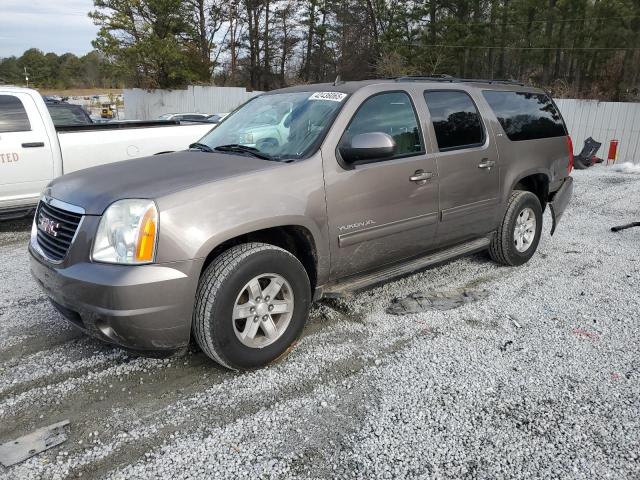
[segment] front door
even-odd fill
[[[495,144],[486,128],[476,105],[472,98],[467,92],[459,90],[430,90],[423,93],[431,119],[431,127],[437,143],[436,159],[439,178],[440,204],[440,224],[438,230],[438,244],[442,246],[470,239],[487,233],[495,229],[497,207],[499,200],[499,171],[498,156]]]
[[[18,202],[30,198],[37,199],[40,193],[53,176],[53,159],[50,141],[44,126],[44,121],[40,117],[33,99],[25,93],[15,93],[7,94],[0,92],[0,197],[9,205],[14,201]]]
[[[331,278],[334,279],[373,269],[392,262],[415,255],[432,247],[434,243],[438,214],[438,192],[435,159],[426,155],[424,139],[411,96],[405,91],[388,91],[375,94],[364,99],[355,113],[345,113],[349,119],[339,144],[343,144],[359,134],[377,132],[386,133],[394,139],[396,146],[395,154],[390,158],[370,160],[366,163],[348,164],[342,159],[338,149],[323,150],[329,232],[331,247]]]

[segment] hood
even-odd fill
[[[279,163],[247,156],[222,153],[208,153],[197,151],[183,151],[129,160],[93,167],[68,174],[58,178],[51,182],[43,193],[48,196],[84,208],[87,215],[101,215],[110,204],[120,199],[133,198],[155,199],[167,194],[197,185],[283,165]]]

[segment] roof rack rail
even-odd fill
[[[392,78],[396,81],[423,81],[444,82],[455,83],[453,82],[470,83],[478,83],[501,84],[515,85],[522,86],[526,86],[526,84],[512,79],[485,79],[463,78],[454,77],[446,74],[440,75],[409,75]]]

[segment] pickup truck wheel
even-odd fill
[[[530,192],[516,190],[511,194],[503,220],[490,244],[489,253],[493,260],[504,265],[516,266],[524,264],[532,257],[536,250],[539,242],[542,228],[542,209],[538,197]]]
[[[206,355],[227,368],[238,370],[246,370],[264,366],[283,355],[300,335],[306,321],[311,300],[310,283],[305,269],[298,259],[288,252],[272,245],[260,243],[247,243],[232,247],[214,260],[203,273],[198,286],[193,317],[193,329],[195,340]]]

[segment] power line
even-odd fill
[[[522,25],[538,23],[545,23],[549,21],[549,19],[545,19],[541,20],[521,21],[503,23],[500,21],[494,23],[485,21],[481,22],[464,22],[450,23],[445,20],[442,20],[434,22],[426,21],[425,25],[463,26],[485,26],[518,25]],[[567,19],[554,19],[553,24],[562,23],[568,23],[586,21],[600,21],[620,19],[631,19],[640,18],[640,15],[627,15],[623,16],[593,17],[587,17]]]
[[[519,21],[502,23],[501,21],[492,22],[488,21],[478,22],[462,22],[450,23],[445,20],[441,20],[433,22],[429,21],[417,20],[422,26],[427,27],[433,25],[450,27],[459,26],[484,26],[488,27],[492,26],[499,27],[503,25],[522,25],[543,23],[549,22],[548,18],[543,20]],[[554,19],[553,24],[566,23],[571,23],[585,21],[607,21],[619,19],[633,19],[640,18],[640,15],[628,15],[624,16],[594,17],[589,17],[566,19]],[[343,22],[339,24],[341,25],[361,26],[363,24],[347,22]]]
[[[548,22],[548,18],[543,20],[521,21],[501,23],[501,21],[495,22],[477,22],[455,23],[450,23],[445,20],[442,20],[434,22],[417,20],[421,27],[428,28],[433,25],[444,27],[466,26],[469,27],[476,26],[495,27],[499,27],[503,25],[520,25],[544,23]],[[553,24],[566,23],[572,23],[584,21],[607,21],[619,19],[633,19],[640,18],[640,15],[629,15],[625,16],[591,17],[564,19],[557,19],[553,20]],[[362,23],[342,22],[339,25],[350,26],[362,26]]]
[[[470,45],[431,44],[415,43],[399,43],[398,45],[405,46],[428,47],[447,48],[494,49],[517,50],[578,50],[589,51],[593,50],[612,51],[640,50],[640,47],[528,47],[506,46],[492,46]]]

